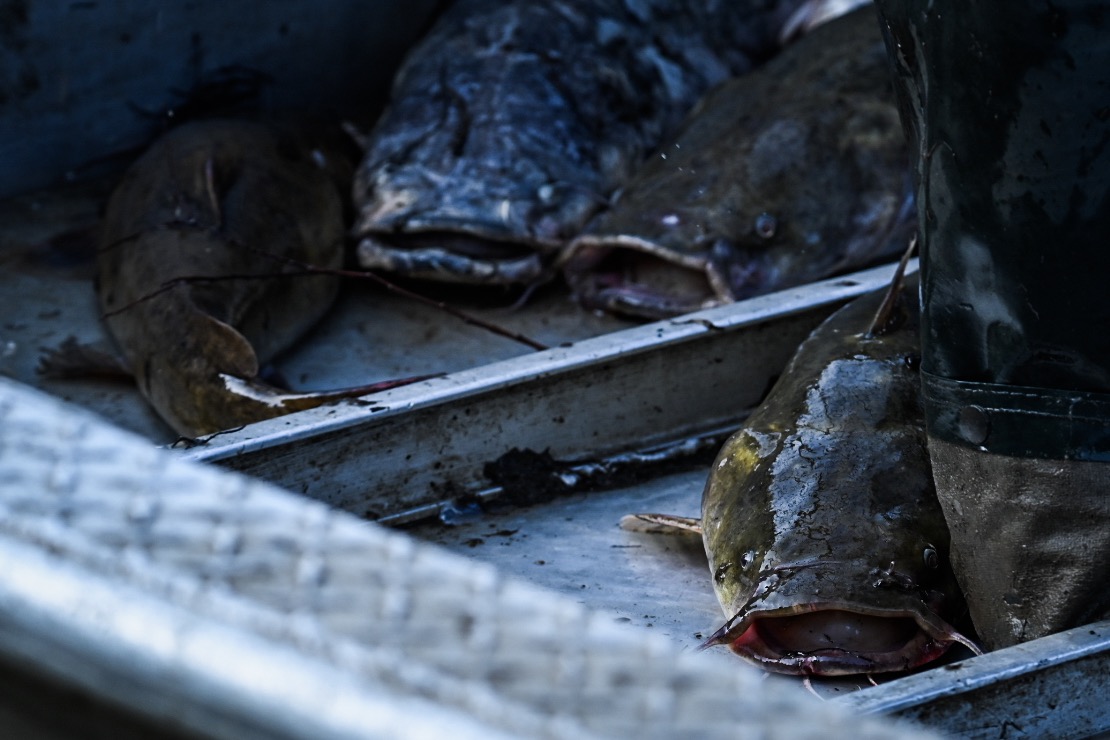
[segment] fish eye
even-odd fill
[[[913,371],[917,371],[920,365],[921,357],[918,353],[912,353],[904,356],[904,362],[907,368]]]
[[[742,568],[747,568],[751,566],[755,559],[755,551],[749,550],[742,555],[740,560],[740,564]]]
[[[756,217],[754,224],[755,233],[763,239],[770,239],[774,237],[777,231],[778,226],[777,219],[769,213],[763,212]]]
[[[923,552],[923,561],[926,566],[931,569],[937,569],[940,565],[940,560],[937,551],[932,546],[927,546]]]
[[[725,562],[716,569],[714,576],[715,581],[719,584],[723,582],[728,572],[732,566],[732,562]]]

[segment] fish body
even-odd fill
[[[345,235],[341,194],[321,163],[324,153],[283,132],[252,122],[214,120],[185,124],[162,136],[131,166],[111,196],[103,220],[97,266],[97,293],[107,326],[145,396],[163,418],[182,435],[197,436],[330,401],[324,394],[295,394],[269,385],[258,379],[260,365],[291,344],[328,310],[338,291],[337,277],[290,275],[304,269],[285,260],[327,268],[341,267]]]
[[[934,489],[927,448],[917,366],[919,354],[916,284],[890,310],[881,330],[867,331],[885,296],[878,292],[859,299],[832,315],[803,343],[762,405],[721,449],[703,493],[702,533],[717,596],[730,620],[707,644],[727,644],[739,655],[771,671],[796,674],[833,675],[907,670],[937,658],[958,642],[977,649],[949,624],[966,609],[948,562],[948,531]]]
[[[360,265],[426,279],[475,283],[524,284],[544,277],[552,258],[606,202],[610,194],[710,86],[745,70],[777,49],[777,34],[794,12],[816,0],[738,0],[734,2],[599,0],[458,0],[439,19],[425,39],[411,51],[394,81],[391,104],[368,136],[353,194],[361,215],[354,228]]]
[[[676,135],[643,164],[609,209],[600,214],[572,244],[564,259],[564,275],[585,306],[641,317],[659,318],[737,300],[815,280],[898,254],[913,230],[914,216],[907,150],[887,67],[886,53],[873,7],[864,7],[820,26],[757,70],[732,79],[710,92],[688,116]]]

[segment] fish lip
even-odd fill
[[[771,672],[794,675],[835,676],[910,670],[942,657],[954,644],[960,643],[980,655],[978,647],[931,610],[904,608],[868,608],[831,601],[823,601],[769,609],[751,608],[738,613],[702,644],[701,649],[725,644],[737,655]],[[760,622],[827,611],[857,614],[862,616],[913,620],[918,630],[898,649],[870,653],[836,648],[827,648],[806,652],[786,650],[760,631]]]
[[[898,572],[892,564],[885,568],[872,568],[867,577],[871,586],[885,594],[886,605],[861,604],[834,598],[790,601],[797,594],[806,599],[813,584],[808,578],[819,578],[824,570],[836,578],[848,563],[820,557],[777,563],[762,570],[754,593],[723,626],[702,644],[702,649],[717,645],[728,645],[733,652],[767,670],[784,674],[829,676],[909,670],[939,658],[956,643],[961,644],[979,655],[980,649],[936,612],[943,599],[940,594],[922,587],[911,575]],[[829,648],[806,652],[790,652],[762,634],[759,623],[770,619],[782,619],[820,612],[839,612],[871,617],[913,620],[917,627],[916,634],[898,649],[871,653]],[[776,597],[786,603],[773,604]]]
[[[732,299],[716,290],[707,273],[708,261],[704,255],[679,253],[651,240],[629,235],[600,236],[587,234],[574,239],[556,263],[581,304],[588,308],[606,310],[633,317],[649,319],[660,319],[713,307]],[[649,257],[705,277],[704,290],[699,293],[661,289],[648,283],[622,280],[613,285],[598,276],[598,266],[619,256],[622,251]]]
[[[356,253],[359,264],[363,269],[378,269],[415,278],[445,282],[511,285],[533,283],[547,278],[548,270],[542,257],[534,252],[510,258],[473,257],[439,246],[413,247],[399,247],[374,237],[365,237],[358,242]]]
[[[567,240],[556,236],[544,236],[535,229],[529,228],[527,223],[516,223],[494,218],[490,219],[433,211],[429,212],[409,212],[394,214],[387,218],[364,216],[352,229],[352,233],[356,238],[401,239],[405,236],[418,237],[423,235],[448,234],[456,238],[470,238],[475,240],[517,246],[522,250],[529,249],[548,252],[554,252],[565,246]]]
[[[484,217],[435,209],[425,210],[407,203],[403,209],[385,214],[366,207],[350,234],[357,241],[356,254],[360,266],[367,269],[379,269],[420,279],[442,282],[508,285],[528,284],[546,279],[550,274],[549,264],[567,240],[543,232],[542,223],[531,224],[511,218]],[[484,247],[494,247],[503,254],[479,254]],[[474,249],[465,249],[464,245],[476,245]]]
[[[911,670],[939,658],[949,650],[953,642],[940,640],[926,632],[918,622],[918,629],[899,648],[877,652],[855,651],[838,648],[826,648],[809,651],[788,651],[767,636],[761,628],[761,622],[776,618],[768,615],[753,615],[748,627],[729,644],[730,649],[738,655],[772,672],[793,675],[838,676]],[[916,620],[913,613],[881,615],[885,617]],[[829,610],[814,608],[813,613]]]
[[[657,242],[639,237],[627,235],[602,235],[584,234],[573,240],[569,245],[565,254],[560,260],[561,265],[571,261],[577,252],[587,249],[627,249],[650,255],[695,271],[704,271],[708,261],[706,255],[686,254],[668,248]]]

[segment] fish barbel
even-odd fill
[[[361,266],[432,280],[492,284],[529,284],[548,274],[553,257],[606,202],[610,194],[710,86],[749,68],[778,49],[778,32],[800,8],[829,0],[736,0],[732,2],[599,0],[458,0],[439,19],[425,39],[411,51],[395,79],[389,107],[365,140],[366,152],[357,173],[353,196],[361,214],[354,228]]]
[[[897,257],[915,224],[908,155],[874,7],[864,7],[822,25],[758,69],[715,88],[691,112],[676,135],[644,163],[607,211],[602,212],[570,246],[562,260],[566,279],[584,306],[644,318],[661,318],[745,298],[820,279],[888,257]]]
[[[703,494],[701,522],[658,515],[635,515],[625,528],[664,527],[700,529],[717,597],[729,619],[704,645],[726,645],[742,657],[767,670],[786,674],[826,676],[904,671],[935,660],[956,643],[980,651],[949,622],[964,615],[965,606],[948,561],[948,531],[935,492],[927,449],[917,366],[919,355],[916,279],[900,298],[885,303],[883,291],[864,296],[833,314],[805,340],[762,405],[726,443],[714,463]]]
[[[307,146],[297,136],[252,122],[215,120],[184,124],[161,137],[130,167],[110,198],[103,218],[97,264],[97,293],[107,326],[142,392],[161,417],[181,434],[194,437],[379,389],[375,386],[313,393],[294,393],[270,385],[258,378],[260,365],[294,342],[329,309],[338,291],[338,277],[304,274],[304,265],[337,269],[342,263],[345,236],[342,199],[329,171],[343,170],[328,151]]]

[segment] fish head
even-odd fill
[[[947,556],[948,537],[941,518],[917,513],[913,502],[932,496],[929,482],[909,476],[898,495],[910,503],[904,506],[878,507],[865,517],[816,511],[791,518],[791,536],[767,536],[783,525],[783,512],[739,505],[743,498],[718,495],[716,488],[752,484],[752,474],[760,478],[760,466],[774,466],[765,453],[782,441],[772,435],[741,433],[727,444],[706,487],[712,500],[727,502],[704,511],[703,534],[715,591],[729,620],[705,645],[725,645],[744,658],[774,672],[825,676],[908,670],[941,657],[955,642],[975,647],[940,615],[959,614],[963,606]],[[897,485],[898,465],[892,465],[890,477],[869,483],[876,488]]]
[[[853,599],[839,563],[838,562],[782,563],[761,573],[756,591],[724,626],[706,642],[706,646],[723,644],[745,659],[769,671],[788,674],[829,676],[904,671],[929,663],[945,654],[954,643],[961,643],[978,652],[974,645],[937,614],[943,593],[893,565],[875,569],[856,582],[855,590],[866,593],[866,601]],[[925,547],[922,556],[934,557],[935,550]],[[837,592],[826,600],[819,595],[830,590]]]
[[[672,307],[691,309],[748,298],[820,279],[898,255],[913,229],[914,214],[909,160],[873,8],[865,8],[818,29],[753,72],[727,81],[705,96],[668,143],[651,156],[569,250],[563,273],[584,304],[641,315],[654,305],[654,319],[673,314]],[[681,279],[669,275],[687,271]]]
[[[424,279],[446,282],[520,284],[533,282],[543,276],[550,257],[572,237],[598,208],[602,198],[591,189],[537,172],[501,172],[496,176],[481,177],[466,161],[436,173],[429,168],[377,166],[369,177],[365,166],[356,179],[355,193],[362,210],[352,232],[358,241],[358,260],[363,267]]]
[[[893,136],[902,136],[893,109],[876,112],[881,121],[846,144],[824,141],[822,133],[802,119],[780,118],[769,122],[744,146],[734,142],[709,149],[721,152],[718,163],[690,160],[680,151],[655,163],[569,248],[563,273],[582,302],[591,307],[654,318],[745,299],[816,280],[898,254],[914,228],[912,182],[905,166],[897,163],[863,173],[859,165],[879,128],[887,127]]]
[[[781,118],[766,123],[751,140],[723,203],[728,212],[728,221],[705,241],[707,278],[716,294],[726,301],[739,300],[827,277],[844,270],[893,256],[902,250],[914,226],[913,189],[908,170],[901,163],[902,151],[896,140],[901,134],[893,107],[859,100],[853,116],[833,138],[829,134],[830,124],[814,125],[812,120]]]
[[[763,404],[723,447],[709,475],[703,497],[702,534],[716,593],[728,620],[706,645],[727,645],[740,656],[768,670],[787,674],[836,675],[907,670],[934,660],[956,643],[978,649],[949,623],[967,615],[948,557],[949,536],[931,476],[916,363],[918,323],[912,302],[905,303],[903,317],[882,334],[861,333],[852,327],[869,327],[883,295],[872,295],[837,312],[804,342]]]
[[[354,180],[353,194],[360,213],[352,229],[360,265],[424,280],[486,284],[526,284],[544,277],[552,259],[603,204],[628,154],[600,141],[573,103],[575,86],[552,83],[540,54],[507,52],[498,37],[487,39],[479,21],[470,26],[482,39],[451,38],[446,27],[439,30],[441,49],[426,44],[405,64],[396,82],[394,99],[366,140],[366,149]],[[513,17],[522,9],[505,5],[503,12]],[[474,48],[489,42],[489,53]]]

